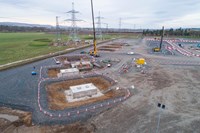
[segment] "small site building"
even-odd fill
[[[73,68],[78,67],[81,65],[85,66],[89,65],[87,66],[91,66],[91,62],[89,61],[83,61],[81,62],[77,62],[71,63],[71,67]]]
[[[78,98],[83,98],[81,97],[96,95],[98,90],[98,88],[94,85],[91,83],[87,84],[85,84],[74,86],[70,86],[71,96],[72,94],[73,99]]]
[[[64,77],[69,76],[78,75],[79,74],[79,70],[76,68],[71,68],[69,69],[61,69],[59,75],[58,73],[58,77]]]

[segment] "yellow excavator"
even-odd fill
[[[98,57],[101,55],[98,54],[97,47],[96,36],[95,25],[94,18],[93,5],[93,1],[91,0],[91,5],[92,13],[93,27],[93,33],[94,37],[93,42],[94,50],[92,50],[88,53],[92,56]]]

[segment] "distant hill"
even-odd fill
[[[47,25],[33,24],[24,23],[14,22],[0,22],[0,25],[7,26],[13,26],[26,27],[41,27],[48,28],[52,28],[55,27],[51,25]]]

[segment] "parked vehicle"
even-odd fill
[[[133,55],[135,53],[131,51],[132,52],[127,52],[128,55]]]
[[[60,61],[56,61],[56,64],[60,64]]]
[[[33,72],[32,70],[31,75],[37,75],[37,74],[34,70]]]

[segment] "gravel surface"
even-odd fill
[[[120,60],[120,62],[107,69],[99,70],[95,73],[107,75],[120,83],[116,86],[123,88],[130,88],[133,84],[136,88],[131,91],[132,97],[114,108],[108,110],[106,109],[91,113],[81,114],[78,117],[76,116],[61,118],[50,118],[39,111],[37,103],[37,84],[39,79],[39,75],[31,76],[31,71],[33,70],[33,66],[36,66],[36,71],[39,72],[41,66],[55,65],[55,62],[52,58],[12,69],[0,72],[0,80],[1,84],[0,89],[1,92],[0,97],[1,105],[5,104],[16,108],[20,108],[30,110],[33,112],[33,122],[44,124],[58,124],[71,123],[77,121],[84,121],[93,116],[90,120],[83,125],[79,125],[78,127],[88,127],[83,131],[102,133],[109,133],[113,132],[118,133],[132,133],[139,132],[137,133],[156,132],[159,112],[160,114],[160,124],[159,131],[162,133],[174,132],[187,133],[191,132],[196,133],[200,133],[200,87],[200,83],[199,79],[200,75],[200,64],[200,58],[196,57],[187,57],[174,50],[175,55],[170,55],[155,54],[150,52],[149,42],[141,39],[123,39],[118,41],[130,43],[130,46],[123,46],[122,49],[112,52],[100,52],[101,56],[98,60],[102,60],[106,58],[116,59]],[[119,73],[119,69],[125,64],[132,61],[134,57],[135,59],[141,57],[145,57],[147,64],[145,67],[145,73],[141,73],[140,70],[132,66],[127,73]],[[157,106],[158,101],[159,102],[166,105],[166,110],[160,110]],[[46,99],[44,96],[41,100],[41,104],[47,109]],[[69,55],[80,54],[81,49],[69,54]],[[126,54],[131,51],[135,51],[135,55],[128,55]],[[41,93],[45,94],[47,92],[43,89]],[[89,51],[90,47],[84,50]],[[49,126],[46,130],[52,129]],[[55,113],[64,113],[59,111]]]

